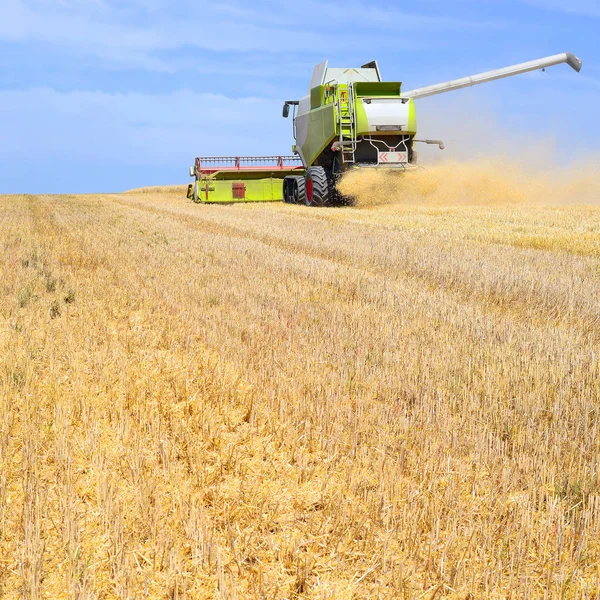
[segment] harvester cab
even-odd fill
[[[337,192],[336,183],[342,174],[352,168],[394,169],[404,171],[414,167],[417,159],[415,143],[437,144],[442,150],[444,146],[440,140],[417,140],[416,99],[443,93],[564,63],[579,72],[583,62],[570,52],[552,56],[447,82],[403,92],[401,82],[383,81],[377,62],[373,61],[358,68],[331,68],[326,60],[314,68],[308,94],[299,100],[289,100],[284,103],[282,114],[287,118],[292,113],[294,144],[294,156],[252,157],[199,157],[189,173],[196,181],[188,187],[188,196],[198,202],[228,202],[244,200],[280,200],[312,206],[322,206],[344,203],[345,199]]]

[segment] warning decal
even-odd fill
[[[378,164],[404,164],[408,163],[408,152],[378,152]]]

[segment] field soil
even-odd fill
[[[0,196],[0,598],[331,598],[600,598],[600,207],[492,205],[484,206],[414,205],[404,202],[321,210],[281,204],[194,205],[181,194],[159,190],[114,195]]]

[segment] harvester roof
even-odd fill
[[[335,82],[344,84],[350,82],[380,82],[381,78],[378,66],[376,60],[368,63],[359,68],[328,68],[328,61],[324,61],[315,67],[311,81],[310,89],[329,83]]]

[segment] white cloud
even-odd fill
[[[545,9],[559,12],[583,15],[596,17],[600,17],[600,0],[524,0],[527,4]]]
[[[188,46],[216,51],[239,51],[258,50],[267,52],[286,47],[292,32],[282,29],[269,28],[250,22],[243,23],[204,15],[209,21],[205,23],[195,14],[186,20],[162,16],[152,19],[144,24],[129,22],[117,11],[92,11],[73,5],[66,8],[54,3],[35,7],[20,0],[4,0],[3,14],[0,23],[0,39],[11,41],[40,41],[75,48],[80,52],[145,68],[161,70],[174,70],[168,59],[160,58],[158,53]],[[309,31],[300,36],[299,50],[309,48],[317,44],[323,38]]]
[[[301,3],[261,2],[238,4],[231,2],[180,2],[173,4],[158,0],[143,2],[139,0],[117,3],[101,0],[86,2],[78,0],[3,0],[0,39],[21,42],[45,42],[57,47],[66,47],[79,54],[96,56],[120,65],[167,72],[189,68],[189,62],[181,59],[174,51],[186,48],[243,54],[254,51],[269,55],[320,52],[334,48],[336,52],[355,49],[358,43],[368,48],[413,48],[423,41],[423,32],[458,31],[493,26],[488,23],[477,23],[451,17],[406,13],[393,8],[384,10],[356,0],[346,4],[342,11],[339,4],[307,0]],[[396,31],[401,25],[402,35],[379,35],[382,29]]]
[[[200,94],[184,91],[167,94],[146,95],[137,93],[113,94],[80,91],[61,93],[48,89],[34,89],[26,91],[0,91],[0,116],[3,126],[0,136],[0,160],[25,161],[31,165],[38,159],[58,164],[87,163],[92,174],[96,165],[118,164],[141,165],[181,165],[183,178],[187,166],[197,154],[222,154],[226,155],[287,152],[291,143],[291,122],[281,119],[280,102],[255,98],[233,99],[222,95]]]
[[[362,35],[369,37],[369,26],[386,29],[401,30],[401,34],[394,37],[395,42],[411,32],[461,31],[477,29],[502,28],[503,24],[497,21],[475,21],[441,15],[420,14],[397,9],[394,5],[382,6],[360,0],[347,0],[341,10],[339,2],[328,2],[321,0],[305,0],[301,2],[292,2],[282,5],[280,1],[264,0],[262,3],[255,3],[254,7],[249,7],[248,3],[238,4],[232,2],[215,5],[214,10],[227,14],[231,17],[261,22],[298,25],[306,29],[327,30],[329,35],[351,36],[355,43],[363,39]],[[341,27],[348,25],[360,26],[362,31],[356,33],[352,30],[339,31]]]

